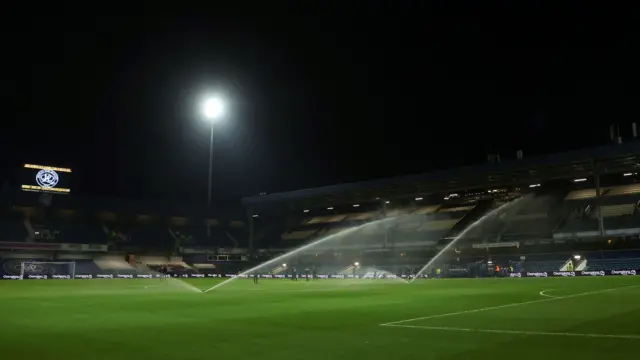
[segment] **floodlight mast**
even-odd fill
[[[213,144],[213,136],[214,132],[213,123],[211,123],[210,136],[209,162],[208,177],[208,187],[207,204],[207,208],[210,208],[211,204],[212,188],[212,172]]]
[[[212,176],[213,146],[214,124],[217,121],[221,118],[224,112],[224,105],[222,101],[219,97],[211,97],[204,102],[203,107],[203,114],[206,121],[210,122],[211,126],[210,131],[210,139],[209,160],[208,183],[208,188],[207,205],[208,209],[211,205],[212,189]]]

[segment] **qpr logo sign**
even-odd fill
[[[58,184],[59,178],[58,174],[52,170],[45,170],[43,169],[38,172],[36,176],[36,181],[38,185],[44,188],[53,188]]]

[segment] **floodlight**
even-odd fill
[[[223,115],[224,111],[224,105],[221,99],[216,97],[212,97],[205,101],[203,107],[203,112],[206,119],[211,121],[219,119]]]

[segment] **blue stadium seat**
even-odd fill
[[[588,260],[587,266],[587,270],[593,271],[622,270],[631,270],[640,269],[640,258],[620,258],[616,259],[598,259]]]

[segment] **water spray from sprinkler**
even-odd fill
[[[424,266],[416,274],[409,282],[410,284],[414,281],[426,270],[431,267],[434,262],[443,254],[445,253],[451,248],[462,238],[469,232],[487,220],[492,218],[496,215],[500,213],[510,207],[522,201],[525,197],[522,197],[504,204],[497,208],[491,211],[480,218],[467,227],[450,242],[439,252]]]
[[[221,287],[238,278],[241,278],[259,269],[269,265],[278,264],[282,264],[284,268],[287,264],[282,261],[291,256],[314,247],[330,240],[351,234],[369,226],[377,225],[397,219],[397,217],[391,217],[389,218],[381,219],[350,228],[317,240],[268,261],[242,272],[235,277],[226,280],[210,288],[203,291],[205,293]]]

